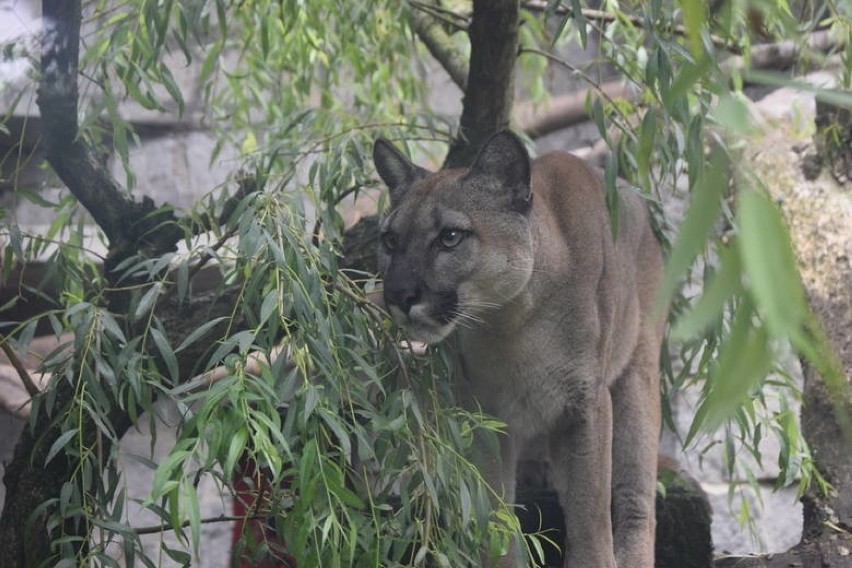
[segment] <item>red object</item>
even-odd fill
[[[234,492],[233,509],[234,517],[242,517],[234,525],[232,536],[232,555],[231,566],[242,568],[296,568],[294,558],[286,554],[286,543],[278,537],[272,524],[262,517],[263,509],[263,501],[269,498],[271,493],[267,472],[245,455],[238,464],[238,468],[234,475],[233,488]],[[285,488],[289,483],[285,482]]]

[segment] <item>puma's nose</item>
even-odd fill
[[[397,288],[389,289],[385,288],[385,300],[388,305],[396,305],[404,314],[408,315],[413,305],[419,302],[421,297],[421,290],[418,288]]]

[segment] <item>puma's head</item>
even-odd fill
[[[530,159],[521,141],[512,133],[503,131],[486,142],[470,169],[453,169],[433,173],[415,165],[386,140],[377,139],[373,151],[374,163],[379,174],[390,190],[391,209],[381,226],[379,266],[383,275],[385,303],[393,318],[413,339],[429,343],[442,340],[457,327],[474,327],[482,323],[482,318],[488,311],[498,309],[517,296],[530,280],[533,262],[533,245],[528,217],[532,204]]]

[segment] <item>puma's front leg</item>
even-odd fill
[[[657,358],[659,351],[659,342],[654,338],[643,338],[637,348],[631,363],[613,387],[612,393],[615,418],[613,429],[613,472],[612,476],[614,539],[617,560],[620,568],[652,568],[654,563],[656,472],[660,418],[660,411]]]
[[[598,391],[590,395],[587,408],[580,409],[581,415],[572,419],[564,428],[557,428],[550,435],[549,443],[553,482],[566,518],[565,568],[615,568],[610,507],[612,405],[609,390],[602,386]]]

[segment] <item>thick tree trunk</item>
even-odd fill
[[[469,32],[471,45],[470,66],[458,133],[445,160],[444,167],[448,168],[469,165],[484,142],[491,136],[509,126],[514,98],[514,71],[518,50],[519,0],[474,0],[474,12]]]

